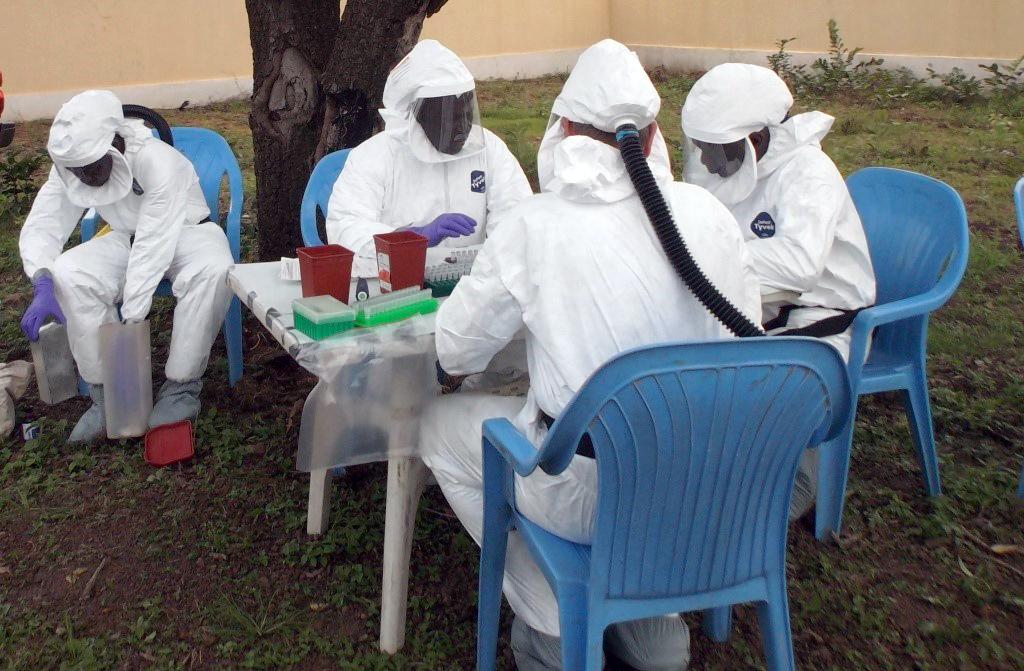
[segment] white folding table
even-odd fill
[[[318,343],[293,328],[292,301],[301,297],[300,283],[281,279],[279,262],[236,265],[229,274],[228,285],[273,337],[300,365],[320,379],[305,403],[299,437],[298,469],[310,473],[307,526],[308,534],[321,534],[327,524],[331,483],[330,472],[333,467],[388,460],[388,477],[385,522],[380,648],[394,655],[404,644],[409,566],[413,530],[419,499],[425,487],[427,470],[417,455],[419,413],[440,392],[434,373],[434,314],[421,315],[393,325],[356,330]],[[369,281],[371,294],[377,293],[376,280]]]

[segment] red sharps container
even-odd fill
[[[329,295],[344,303],[348,304],[354,253],[339,245],[332,244],[315,247],[297,248],[297,254],[300,265],[301,282],[303,297],[308,297]]]
[[[428,240],[423,236],[410,231],[401,231],[391,233],[374,235],[376,250],[381,294],[410,287],[423,285]]]

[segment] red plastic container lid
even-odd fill
[[[166,466],[188,460],[194,456],[194,442],[191,422],[187,420],[181,422],[157,427],[149,430],[144,438],[144,459],[149,464],[158,467]]]
[[[377,241],[391,245],[412,245],[426,247],[428,241],[426,237],[411,231],[400,231],[384,234],[375,234],[374,237]]]
[[[354,252],[340,245],[331,244],[312,247],[303,247],[296,250],[299,257],[305,256],[311,259],[338,258],[343,258],[347,256],[354,256]]]

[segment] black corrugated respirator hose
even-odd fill
[[[616,140],[628,173],[661,244],[671,264],[685,284],[706,309],[734,334],[740,337],[764,336],[764,332],[733,305],[708,279],[698,266],[676,226],[671,212],[644,155],[639,132],[634,124],[624,124],[617,129]]]

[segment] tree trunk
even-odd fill
[[[341,16],[339,0],[246,0],[254,62],[254,84],[250,122],[254,142],[259,259],[268,260],[294,255],[295,248],[302,245],[299,227],[299,210],[306,182],[316,161],[331,151],[356,145],[371,136],[378,126],[378,113],[387,72],[416,44],[425,18],[440,9],[447,0],[348,0]]]

